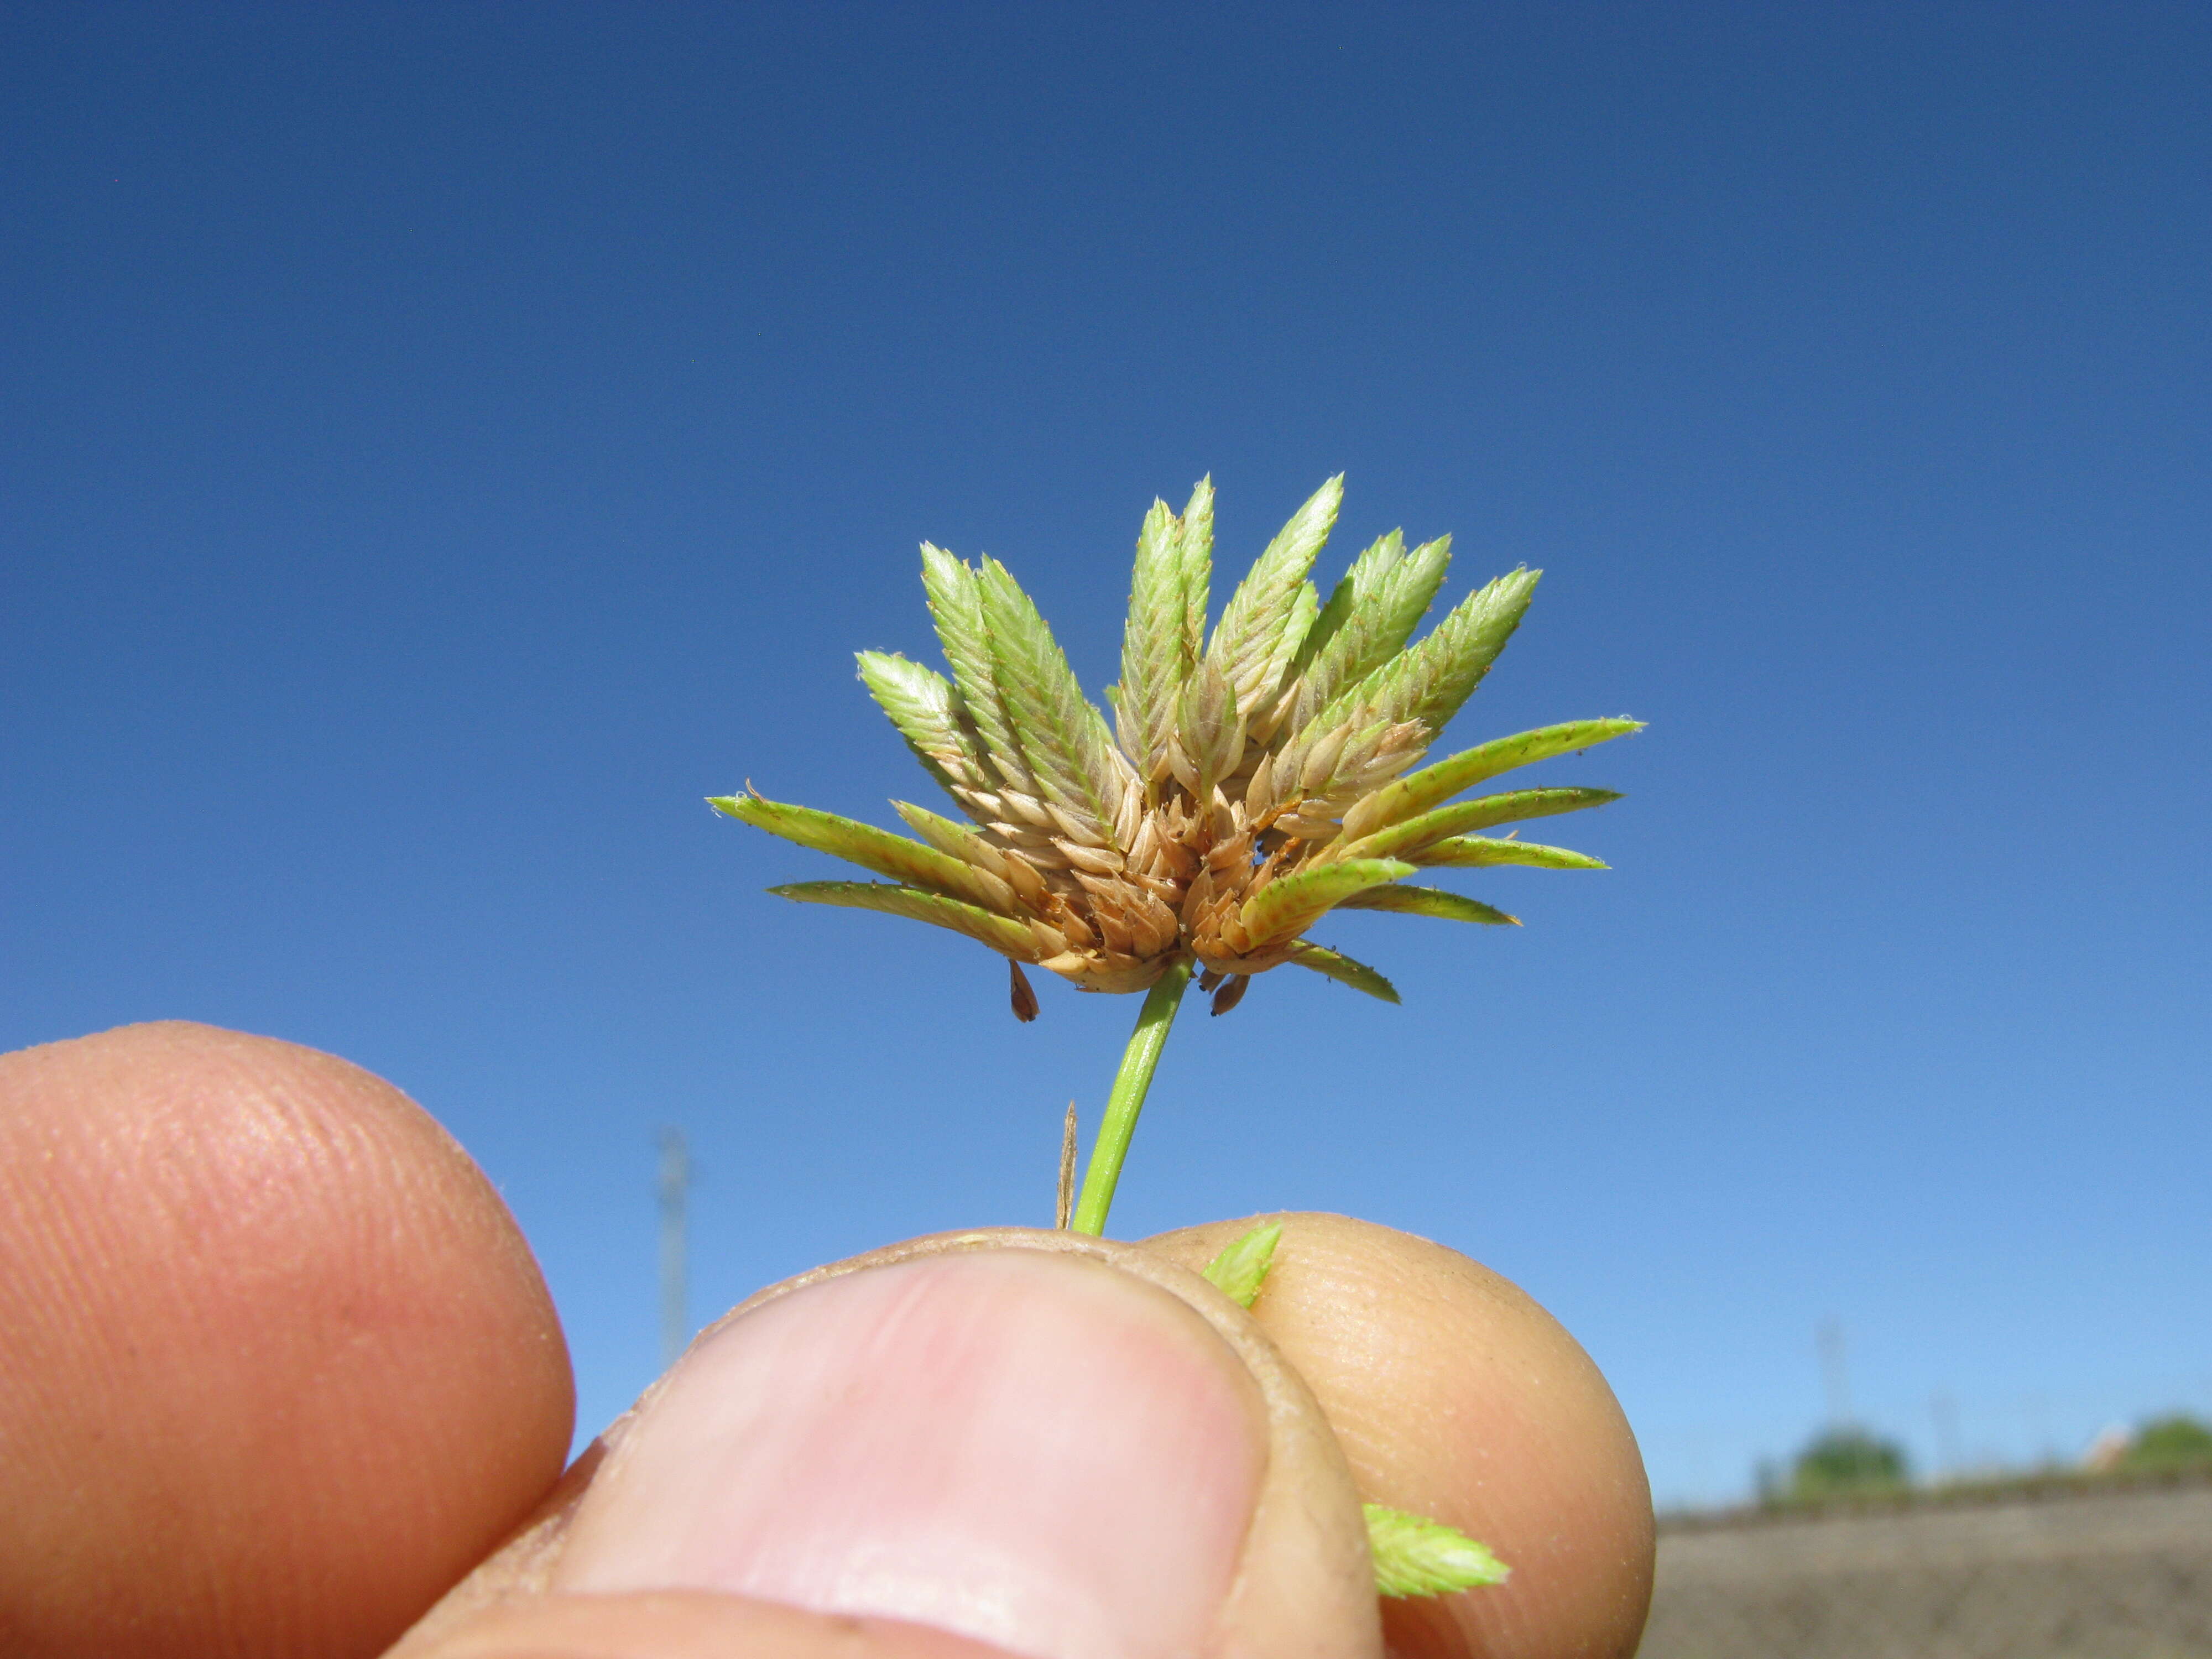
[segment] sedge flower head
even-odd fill
[[[1042,617],[1006,568],[988,556],[972,565],[925,544],[922,579],[950,676],[894,653],[860,652],[860,678],[966,821],[894,802],[914,837],[748,793],[712,800],[728,816],[858,865],[886,880],[802,883],[769,890],[789,899],[883,911],[961,932],[1010,959],[1015,1012],[1026,1020],[1036,1011],[1023,965],[1039,966],[1089,991],[1139,992],[1176,964],[1194,961],[1224,1012],[1257,974],[1293,964],[1395,1002],[1381,974],[1306,937],[1329,911],[1352,908],[1498,925],[1516,918],[1456,892],[1405,882],[1423,869],[1516,865],[1557,869],[1604,868],[1585,854],[1476,832],[1617,799],[1607,790],[1549,787],[1455,799],[1504,772],[1640,729],[1630,719],[1579,720],[1506,737],[1414,769],[1503,649],[1527,609],[1540,573],[1520,568],[1469,593],[1417,642],[1412,636],[1442,586],[1450,557],[1448,536],[1408,550],[1395,531],[1363,551],[1324,603],[1309,575],[1339,513],[1341,477],[1325,483],[1267,546],[1207,634],[1213,491],[1201,481],[1180,516],[1156,501],[1138,538],[1119,684],[1107,689],[1113,721],[1085,698]]]

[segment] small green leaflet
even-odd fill
[[[896,884],[824,881],[781,885],[767,889],[770,894],[797,902],[872,910],[927,922],[958,932],[1018,961],[1035,963],[1041,958],[1036,939],[1028,927],[976,906]]]
[[[1358,892],[1415,873],[1415,866],[1386,858],[1351,860],[1310,867],[1278,879],[1245,900],[1239,915],[1257,948],[1298,934],[1330,909]]]
[[[1439,807],[1341,846],[1333,842],[1327,851],[1346,862],[1413,854],[1446,837],[1500,824],[1604,805],[1620,798],[1617,792],[1589,788],[1556,787],[1516,791]]]
[[[1445,890],[1393,885],[1369,889],[1341,902],[1336,908],[1343,909],[1369,909],[1480,924],[1521,926],[1519,919],[1485,903]]]
[[[1203,1270],[1203,1276],[1238,1305],[1250,1309],[1267,1276],[1282,1231],[1280,1223],[1267,1223],[1248,1232],[1222,1250]]]
[[[1482,867],[1511,866],[1559,870],[1608,870],[1603,860],[1569,849],[1505,839],[1468,836],[1444,839],[1407,856],[1412,862],[1425,867]]]
[[[1020,915],[1022,908],[1006,881],[945,853],[870,825],[816,809],[775,802],[750,794],[709,799],[709,804],[726,815],[808,848],[841,858],[898,881],[1007,916]]]
[[[1569,722],[1492,740],[1406,776],[1360,803],[1345,817],[1343,834],[1354,839],[1424,812],[1476,784],[1503,773],[1642,730],[1644,723],[1624,718]]]
[[[1511,1571],[1487,1547],[1440,1522],[1372,1503],[1363,1504],[1378,1595],[1388,1598],[1438,1595],[1504,1582]]]
[[[1392,983],[1378,971],[1346,956],[1309,941],[1302,942],[1289,961],[1366,994],[1395,1006],[1401,1001]]]

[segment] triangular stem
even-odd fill
[[[1101,1237],[1145,1098],[1170,1029],[1196,964],[1185,956],[1171,964],[1147,994],[1115,1080],[1088,1166],[1072,1224],[1074,1231]]]

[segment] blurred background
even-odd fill
[[[2107,1426],[2212,1414],[2207,530],[2212,530],[2212,14],[2196,5],[937,5],[5,6],[0,27],[0,1047],[178,1016],[276,1035],[349,1056],[420,1099],[491,1172],[536,1245],[571,1334],[588,1437],[660,1367],[663,1186],[684,1205],[686,1329],[777,1277],[908,1233],[1048,1219],[1065,1103],[1092,1126],[1137,1003],[1040,981],[1043,1018],[1016,1025],[998,958],[945,933],[763,896],[830,863],[714,817],[701,799],[739,785],[878,821],[932,789],[852,675],[859,647],[934,659],[915,544],[1006,560],[1094,692],[1115,676],[1131,546],[1146,507],[1212,474],[1231,574],[1328,474],[1350,475],[1323,580],[1382,531],[1456,537],[1446,600],[1524,561],[1548,572],[1528,623],[1446,741],[1626,711],[1651,729],[1543,773],[1629,796],[1539,835],[1606,858],[1610,872],[1475,872],[1455,884],[1524,918],[1517,931],[1349,915],[1321,933],[1398,981],[1396,1009],[1303,974],[1263,977],[1233,1017],[1177,1028],[1121,1190],[1117,1235],[1270,1208],[1345,1210],[1443,1240],[1511,1276],[1559,1315],[1613,1380],[1669,1508],[1744,1501],[1821,1432],[1856,1431],[1929,1475],[2077,1461]]]

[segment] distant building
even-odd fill
[[[2136,1443],[2135,1434],[2125,1425],[2113,1424],[2104,1428],[2093,1438],[2080,1461],[2079,1467],[2085,1472],[2101,1474],[2112,1473],[2119,1468]]]

